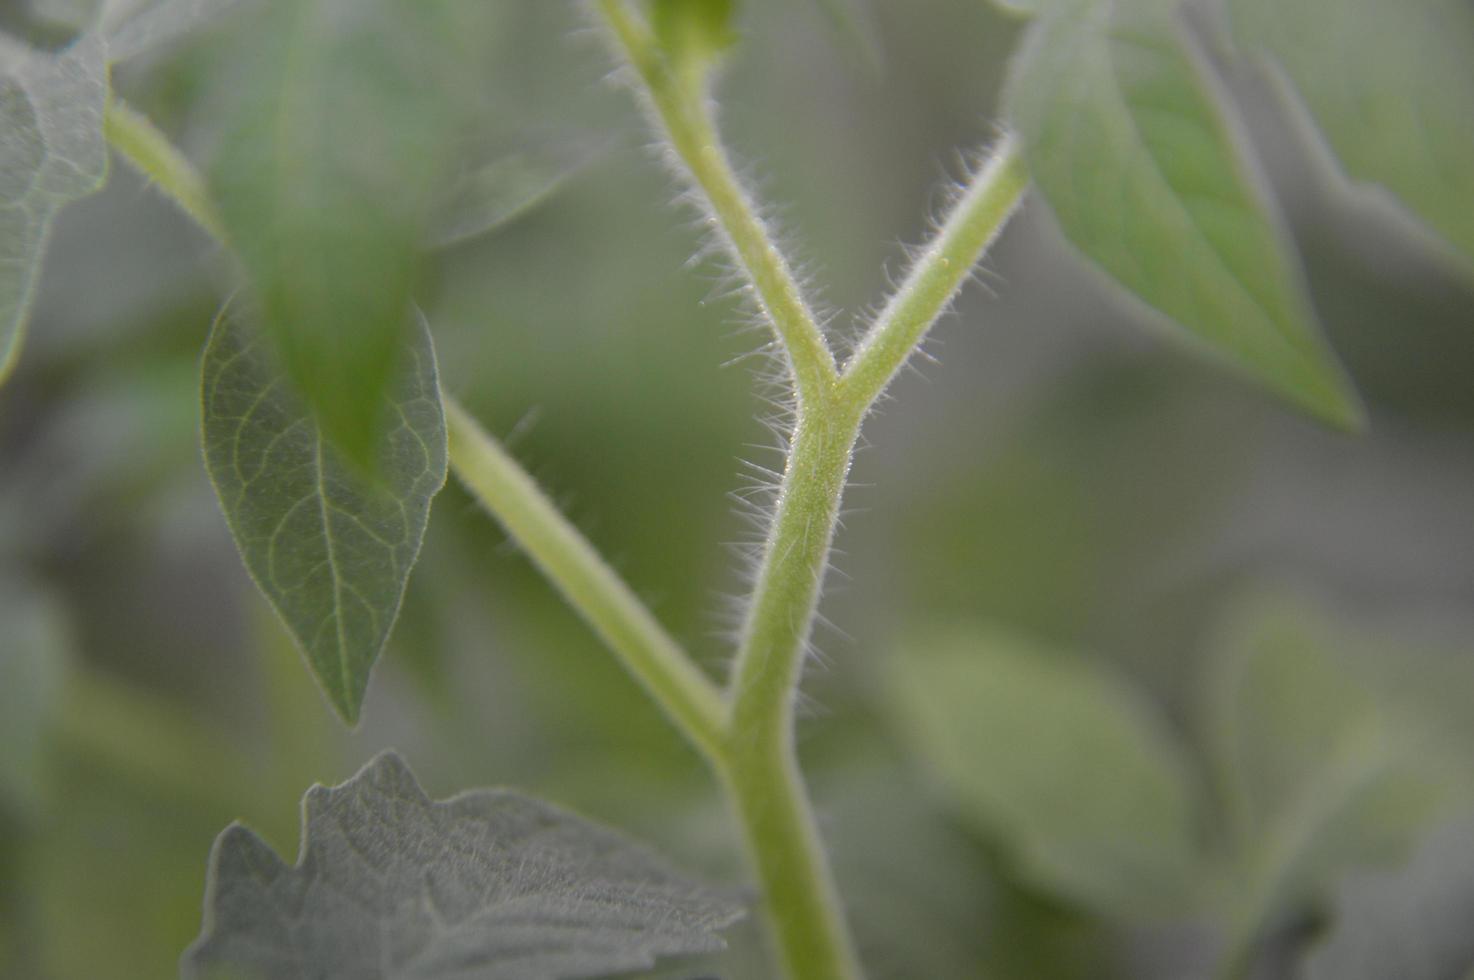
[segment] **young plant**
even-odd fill
[[[595,0],[590,9],[671,164],[737,273],[770,338],[786,395],[785,461],[728,676],[719,683],[702,670],[502,445],[439,387],[430,325],[414,306],[427,243],[475,233],[435,222],[479,104],[465,92],[487,13],[447,0],[150,0],[114,7],[57,55],[3,41],[2,236],[9,255],[0,284],[5,370],[14,364],[47,226],[56,208],[102,184],[107,144],[189,213],[237,262],[242,286],[220,309],[201,360],[204,463],[247,569],[291,632],[334,710],[354,725],[422,543],[432,500],[451,471],[511,536],[710,766],[738,823],[778,973],[792,980],[857,980],[863,973],[796,757],[798,694],[851,460],[864,420],[966,282],[1031,187],[1082,255],[1138,301],[1143,313],[1332,426],[1363,425],[1361,402],[1320,336],[1294,257],[1223,86],[1203,50],[1214,25],[1190,24],[1176,0],[1045,0],[1001,4],[1029,21],[1009,71],[1001,125],[887,300],[847,347],[828,334],[733,164],[717,127],[715,81],[741,40],[734,0]],[[742,909],[739,895],[693,881],[622,836],[515,792],[476,792],[432,803],[396,756],[382,756],[341,787],[307,793],[301,859],[289,868],[251,831],[230,827],[213,850],[203,933],[183,958],[186,976],[582,977],[638,968],[663,955],[710,950]],[[1355,180],[1378,183],[1428,226],[1460,270],[1474,262],[1473,10],[1460,0],[1338,6],[1315,0],[1228,0],[1227,57],[1270,58]],[[1119,881],[1181,877],[1190,861],[1185,798],[1111,682],[1042,672],[1031,657],[1006,653],[903,674],[895,683],[925,751],[955,766],[968,758],[969,705],[948,697],[996,681],[987,716],[1008,736],[1011,706],[1026,705],[1141,764],[1099,788],[1116,853],[1098,869],[1064,851],[1037,869],[1042,881],[1088,902],[1115,894]],[[217,162],[202,175],[150,122],[109,91],[109,67],[236,6],[239,66],[218,98],[224,121]],[[953,774],[977,809],[1016,815],[1031,808],[1029,781],[972,783],[965,768]],[[1245,969],[1269,912],[1247,903],[1224,972]],[[1020,821],[1019,835],[1040,834],[1036,852],[1097,829]],[[1171,815],[1134,850],[1134,815],[1142,798]],[[1380,96],[1368,112],[1345,94],[1356,83]],[[1315,28],[1329,15],[1354,26],[1333,36]],[[1139,889],[1144,904],[1177,900]]]

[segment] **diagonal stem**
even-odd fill
[[[816,399],[827,393],[837,379],[836,363],[789,267],[736,176],[717,132],[706,87],[707,72],[694,76],[674,71],[652,41],[648,29],[630,13],[623,0],[601,0],[599,6],[623,54],[640,78],[653,117],[713,213],[716,227],[747,276],[757,299],[785,351],[800,399]]]
[[[998,236],[1028,186],[1028,173],[1015,138],[1006,135],[971,181],[932,241],[924,248],[846,365],[841,382],[846,397],[852,405],[869,407],[883,391],[956,294],[994,239]]]
[[[630,589],[515,461],[457,402],[445,395],[451,467],[460,479],[494,516],[649,693],[681,732],[712,760],[718,757],[726,712],[720,692],[692,662]]]

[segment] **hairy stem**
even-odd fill
[[[1022,197],[1028,183],[1027,171],[1017,144],[1010,135],[1002,139],[985,165],[978,171],[932,241],[925,247],[847,364],[843,376],[844,392],[852,404],[869,406],[885,388],[973,270]]]
[[[720,751],[725,710],[720,693],[657,622],[644,605],[537,486],[531,477],[452,398],[444,397],[452,470],[503,526],[669,716],[672,722],[713,761]]]
[[[835,361],[785,259],[772,240],[748,196],[737,179],[715,128],[704,72],[697,75],[674,71],[654,46],[647,27],[635,19],[622,0],[601,0],[600,7],[623,53],[638,74],[659,126],[710,208],[719,229],[747,275],[757,300],[784,348],[800,398],[822,397],[838,379]]]
[[[104,132],[109,143],[140,172],[151,180],[205,231],[222,244],[226,242],[224,226],[210,198],[204,181],[189,162],[147,118],[113,95],[109,100],[104,115]]]
[[[951,300],[1026,189],[1026,173],[1011,140],[1006,139],[969,186],[933,241],[926,247],[841,376],[787,266],[730,168],[712,121],[703,74],[673,73],[652,45],[648,29],[618,0],[599,0],[599,7],[644,84],[655,114],[749,276],[788,358],[798,398],[798,415],[777,507],[765,547],[728,690],[725,695],[695,666],[631,591],[507,453],[454,401],[445,399],[452,468],[619,658],[718,774],[741,824],[747,850],[762,886],[766,913],[785,975],[792,980],[857,980],[860,969],[797,764],[794,733],[796,693],[837,520],[839,504],[862,420],[873,403]],[[105,129],[112,144],[224,244],[225,237],[203,183],[187,162],[147,120],[116,101],[109,107]]]

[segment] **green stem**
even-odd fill
[[[644,687],[674,723],[710,760],[719,758],[725,710],[718,688],[696,667],[629,588],[540,490],[531,477],[452,398],[444,397],[452,470],[503,526]]]
[[[841,376],[789,270],[732,172],[715,130],[705,92],[705,73],[671,72],[648,33],[619,0],[600,0],[600,8],[642,80],[657,117],[744,267],[788,357],[799,401],[797,422],[782,485],[726,696],[701,673],[634,595],[508,454],[455,402],[446,398],[452,468],[638,679],[681,732],[705,755],[720,777],[742,827],[745,845],[762,886],[766,913],[783,968],[790,980],[854,980],[862,975],[796,761],[794,723],[797,689],[854,446],[867,410],[955,294],[1026,189],[1025,169],[1008,139],[967,189],[935,240],[925,249]],[[116,101],[108,109],[106,131],[113,144],[223,243],[226,238],[201,181],[184,158],[143,118]]]
[[[648,28],[635,19],[621,0],[601,0],[600,7],[627,59],[639,75],[658,123],[711,209],[720,230],[749,279],[758,302],[784,348],[800,398],[822,398],[838,379],[835,361],[789,267],[735,175],[716,130],[706,86],[708,70],[694,74],[674,70],[653,44]]]
[[[137,169],[151,180],[204,230],[222,244],[227,242],[224,226],[210,198],[204,181],[190,163],[150,121],[114,95],[109,100],[105,110],[103,124],[106,137],[113,147]]]
[[[970,183],[934,239],[925,248],[850,359],[843,374],[843,384],[850,402],[868,406],[878,397],[928,331],[1002,229],[1028,186],[1028,172],[1014,138],[1006,135]]]

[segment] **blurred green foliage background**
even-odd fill
[[[1370,405],[1371,431],[1357,438],[1328,432],[1158,337],[1067,249],[1044,208],[1030,202],[868,429],[855,472],[807,693],[803,754],[872,977],[1206,977],[1237,928],[1263,939],[1257,976],[1291,976],[1348,869],[1396,861],[1436,823],[1461,812],[1474,768],[1474,467],[1474,291],[1419,240],[1339,184],[1260,75],[1227,69],[1303,253],[1318,312]],[[513,784],[627,829],[714,877],[740,874],[730,825],[700,763],[483,513],[453,484],[437,499],[423,555],[356,732],[344,732],[243,571],[198,459],[197,357],[226,280],[218,250],[120,163],[106,190],[60,216],[21,368],[0,394],[0,976],[65,979],[166,977],[196,932],[210,840],[241,818],[287,855],[296,852],[297,800],[312,781],[341,782],[380,747],[398,746],[436,797],[475,785]],[[504,1],[488,19],[477,98],[489,148],[570,147],[587,162],[546,199],[497,231],[433,253],[421,297],[438,346],[444,385],[507,441],[705,665],[721,670],[744,564],[726,544],[754,538],[727,495],[779,463],[748,354],[763,344],[710,261],[682,269],[703,238],[647,147],[650,137],[578,4]],[[924,232],[960,154],[992,138],[998,87],[1018,26],[979,0],[752,3],[721,91],[726,131],[848,335]],[[1108,897],[1140,883],[1072,877],[1090,864],[1091,782],[1112,761],[1047,739],[1067,722],[1048,692],[1020,726],[996,728],[960,775],[918,720],[965,693],[937,656],[989,659],[1017,646],[1108,682],[1147,723],[1139,736],[1181,764],[1189,866],[1171,873],[1192,895],[1143,911]],[[201,160],[217,149],[210,88],[231,44],[229,24],[117,74],[116,87]],[[1081,808],[1085,854],[1061,875],[1037,854],[1055,832],[973,798],[961,783],[1009,778],[1043,781],[1050,812]],[[659,976],[766,977],[755,926],[734,930],[731,953]],[[1337,797],[1322,775],[1348,759],[1375,768],[1374,805]],[[1286,826],[1325,846],[1276,878]],[[1297,801],[1308,792],[1335,819],[1318,825]]]

